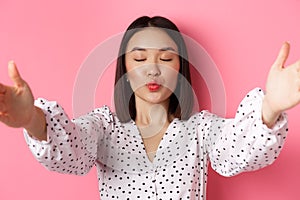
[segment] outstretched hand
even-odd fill
[[[262,111],[263,121],[268,127],[272,127],[276,121],[280,113],[293,107],[300,103],[300,61],[298,61],[286,67],[285,68],[285,63],[288,57],[289,53],[290,47],[289,43],[285,42],[281,48],[278,56],[270,70],[267,80],[266,87],[266,94],[264,98]]]
[[[10,61],[8,64],[8,72],[10,77],[14,84],[13,86],[4,85],[0,83],[0,121],[7,125],[11,127],[27,127],[30,123],[34,114],[35,110],[34,103],[34,99],[31,91],[28,85],[21,77],[14,62]]]

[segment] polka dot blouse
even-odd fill
[[[42,99],[36,99],[35,104],[44,110],[47,122],[47,131],[48,137],[47,141],[39,141],[29,136],[25,130],[25,138],[30,149],[37,160],[50,170],[68,174],[85,175],[95,164],[97,168],[100,198],[104,200],[120,199],[124,200],[129,199],[155,199],[159,200],[176,199],[206,199],[207,172],[209,163],[216,172],[224,176],[232,176],[245,171],[257,170],[270,164],[278,157],[287,133],[287,117],[285,113],[280,116],[274,127],[270,129],[262,123],[261,114],[262,99],[264,95],[262,89],[256,88],[248,93],[238,107],[235,118],[229,119],[221,118],[206,111],[199,112],[185,121],[174,119],[167,129],[160,143],[153,162],[148,159],[141,136],[135,122],[121,123],[115,114],[106,106],[96,109],[84,116],[70,120],[62,108],[55,102]]]

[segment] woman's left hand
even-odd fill
[[[280,114],[280,113],[293,107],[297,105],[300,101],[300,60],[286,67],[284,66],[289,54],[290,47],[289,43],[285,42],[282,46],[280,50],[279,54],[276,60],[271,68],[267,79],[266,88],[266,93],[263,101],[262,112],[262,117],[264,122],[268,127],[272,127],[276,121]]]

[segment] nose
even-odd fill
[[[147,70],[147,75],[150,77],[156,77],[160,75],[161,73],[160,69],[157,63],[151,63],[153,64],[149,64]]]

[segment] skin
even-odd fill
[[[14,84],[13,86],[4,85],[0,83],[0,121],[10,127],[19,128],[21,127],[27,129],[30,135],[40,140],[47,140],[46,125],[46,120],[43,111],[39,108],[34,105],[34,98],[29,86],[21,77],[13,60],[8,63],[8,72],[10,77]]]
[[[266,88],[266,94],[263,101],[262,114],[262,118],[264,123],[270,128],[274,125],[280,113],[285,111],[299,104],[300,100],[300,60],[297,61],[289,66],[285,67],[285,63],[288,57],[290,49],[290,44],[286,41],[282,46],[279,53],[277,58],[271,68],[267,79]]]
[[[162,30],[155,28],[145,28],[145,29],[133,35],[128,44],[125,59],[127,74],[129,80],[135,96],[137,113],[135,121],[140,131],[147,154],[150,161],[153,161],[156,151],[163,136],[170,123],[167,113],[169,102],[169,98],[176,86],[177,82],[178,72],[180,67],[179,58],[177,51],[177,46],[173,40]],[[148,88],[147,83],[155,83],[160,85],[158,90],[153,91]]]
[[[126,58],[126,65],[128,73],[128,78],[135,93],[137,114],[136,123],[143,137],[145,148],[150,160],[153,161],[154,156],[160,142],[170,122],[166,112],[169,102],[169,98],[171,91],[175,88],[179,66],[179,61],[177,53],[176,55],[177,48],[175,44],[162,30],[148,28],[135,34],[128,43]],[[0,84],[0,121],[10,127],[19,128],[25,128],[29,134],[39,140],[47,140],[46,123],[45,117],[42,110],[33,104],[34,100],[33,95],[28,84],[21,77],[14,62],[10,61],[8,65],[9,76],[14,84],[11,86]],[[270,128],[274,125],[280,113],[289,109],[300,103],[300,61],[295,62],[289,66],[285,67],[285,62],[288,58],[290,46],[286,41],[282,46],[276,60],[270,69],[266,84],[266,92],[262,106],[262,118],[264,123]],[[162,85],[159,90],[152,92],[144,85],[145,80],[154,81]],[[143,61],[133,60],[138,57]],[[168,58],[164,60],[165,55],[173,59]],[[172,49],[166,49],[166,47],[172,47]],[[132,51],[134,48],[139,49]],[[153,132],[156,134],[148,134]]]

